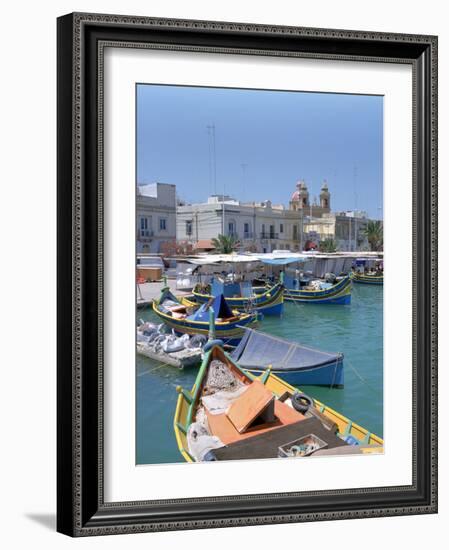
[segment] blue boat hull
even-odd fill
[[[304,368],[300,368],[296,370],[281,370],[273,369],[271,372],[286,382],[294,386],[312,385],[321,386],[339,387],[340,388],[344,386],[344,372],[343,361],[336,361],[323,365]],[[264,370],[254,369],[245,369],[258,376]]]
[[[276,284],[274,287],[263,289],[263,292],[257,293],[251,298],[243,297],[227,297],[226,300],[228,304],[232,309],[236,309],[242,311],[256,310],[264,315],[280,315],[283,313],[284,289],[281,284]],[[210,294],[203,294],[194,290],[193,293],[193,298],[197,303],[202,304],[206,303],[214,297]]]
[[[351,304],[351,278],[347,276],[336,284],[327,289],[315,290],[289,289],[285,289],[284,300],[291,302],[309,303],[320,304]]]
[[[383,284],[383,279],[379,281],[380,280],[370,280],[366,278],[363,279],[355,277],[353,278],[353,282],[354,282],[358,284],[365,284],[378,286],[382,286]]]

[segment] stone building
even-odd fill
[[[268,200],[261,203],[242,203],[228,196],[217,195],[209,197],[207,202],[180,206],[177,209],[177,240],[190,242],[194,247],[198,241],[209,240],[221,234],[233,235],[240,241],[242,250],[258,252],[270,252],[278,250],[302,251],[306,243],[319,245],[320,241],[330,238],[335,240],[339,251],[369,250],[364,231],[368,218],[365,211],[331,212],[331,196],[326,179],[322,184],[318,201],[310,201],[309,191],[305,182],[301,180],[296,183],[296,189],[291,195],[288,208],[282,205],[274,205]]]
[[[268,200],[261,203],[242,203],[227,196],[220,196],[216,195],[211,197],[205,203],[177,206],[177,241],[187,240],[193,244],[201,240],[214,238],[220,234],[233,235],[240,241],[242,250],[261,252],[271,252],[277,249],[297,251],[302,249],[302,211],[290,209],[286,209],[283,205],[274,205]]]
[[[368,242],[364,233],[366,225],[369,220],[366,213],[362,211],[346,211],[348,212],[325,213],[320,217],[305,216],[303,226],[304,238],[308,241],[319,245],[320,241],[327,239],[331,239],[335,240],[338,251],[345,251],[369,250]]]
[[[137,243],[137,253],[159,253],[163,242],[176,242],[176,186],[171,184],[159,183],[153,183],[149,184],[138,184],[136,194],[136,221]]]

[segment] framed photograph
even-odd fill
[[[429,513],[437,512],[437,37],[431,36],[76,13],[58,18],[58,532],[79,536]]]

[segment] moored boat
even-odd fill
[[[164,288],[159,299],[153,302],[153,311],[165,324],[179,334],[200,334],[208,336],[210,331],[211,316],[213,316],[213,324],[217,338],[222,340],[225,344],[236,345],[244,335],[244,327],[257,325],[257,313],[246,313],[230,309],[222,294],[199,306],[187,300],[178,300],[168,288]]]
[[[357,283],[376,285],[383,285],[383,273],[364,273],[354,272],[352,276],[354,282]]]
[[[174,417],[174,429],[179,451],[187,462],[284,457],[317,456],[324,454],[359,454],[383,452],[383,440],[337,412],[301,393],[272,373],[270,367],[257,378],[242,368],[219,346],[213,346],[205,356],[192,389],[188,391],[178,386],[177,390],[179,394]]]
[[[350,275],[335,279],[333,283],[320,280],[309,280],[305,286],[297,285],[286,286],[284,298],[286,301],[306,303],[323,304],[350,304],[351,300],[352,279]]]
[[[223,283],[215,279],[209,285],[197,285],[193,292],[194,299],[200,304],[208,302],[213,297],[223,294],[229,306],[233,309],[246,312],[256,310],[266,315],[281,315],[283,311],[284,297],[284,286],[280,283],[276,284],[268,288],[263,289],[263,292],[255,292],[250,282],[233,282]]]
[[[344,384],[344,358],[342,353],[329,353],[306,346],[269,334],[246,328],[244,336],[237,347],[231,352],[231,358],[243,368],[258,376],[271,364],[271,372],[285,381],[295,386],[302,385],[316,385],[342,388]]]

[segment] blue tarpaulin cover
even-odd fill
[[[343,354],[339,353],[330,353],[307,347],[275,336],[249,329],[245,329],[245,333],[240,343],[231,354],[232,359],[244,368],[265,370],[270,364],[274,370],[283,370],[287,371],[323,365],[334,362],[338,360],[343,361]]]
[[[211,306],[214,311],[214,318],[228,318],[234,316],[231,310],[227,304],[225,299],[222,294],[214,298],[212,302],[208,302],[204,304],[193,314],[188,319],[196,321],[209,322],[209,310]]]

